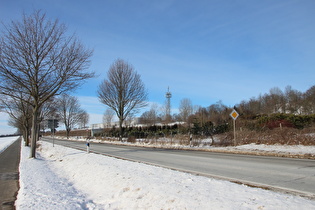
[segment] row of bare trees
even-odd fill
[[[171,122],[184,122],[189,128],[191,124],[194,127],[198,126],[201,128],[205,128],[205,126],[214,126],[225,125],[229,120],[229,114],[231,111],[233,109],[225,105],[220,101],[207,107],[204,107],[193,105],[191,99],[185,98],[180,101],[179,108],[179,113],[172,115]],[[152,125],[159,123],[167,124],[170,122],[165,120],[165,115],[163,112],[163,108],[159,108],[157,104],[153,104],[149,110],[145,112],[141,115],[139,120],[141,124]],[[189,129],[186,131],[188,132],[191,130]]]
[[[92,51],[83,47],[83,45],[73,36],[66,36],[66,27],[57,20],[53,21],[48,20],[45,15],[40,11],[36,11],[31,15],[24,15],[22,21],[13,21],[9,24],[4,26],[4,31],[1,37],[0,48],[0,80],[1,108],[7,112],[11,118],[10,124],[23,130],[25,142],[27,146],[29,133],[31,133],[31,157],[35,157],[36,147],[36,141],[38,140],[40,123],[45,117],[61,119],[67,131],[67,137],[74,125],[79,123],[86,124],[88,120],[88,115],[85,111],[81,109],[76,98],[65,94],[75,89],[85,80],[94,76],[94,72],[87,72],[89,65]],[[100,85],[98,91],[98,95],[101,102],[117,115],[121,132],[123,123],[141,108],[146,106],[147,92],[140,76],[129,63],[121,59],[117,59],[111,66],[108,72],[107,77]]]
[[[77,97],[66,94],[62,94],[62,95],[54,98],[48,101],[41,107],[39,121],[39,129],[44,131],[48,128],[48,121],[51,120],[60,121],[63,126],[65,127],[67,136],[68,137],[71,130],[76,127],[85,128],[89,120],[89,116],[87,112],[81,108]],[[32,117],[32,109],[30,105],[17,100],[11,99],[1,98],[0,103],[2,107],[2,111],[7,113],[9,116],[9,125],[16,127],[19,131],[23,133],[23,137],[25,140],[25,145],[28,146],[29,144],[29,139],[28,137],[31,131]]]
[[[21,120],[21,127],[30,126],[31,136],[31,157],[35,157],[36,148],[36,144],[39,134],[39,123],[44,112],[45,105],[54,97],[73,90],[77,88],[85,80],[94,76],[94,72],[87,72],[89,65],[92,51],[83,46],[74,35],[67,36],[67,30],[65,25],[60,23],[57,19],[53,21],[47,19],[45,14],[40,11],[36,11],[30,15],[24,14],[22,20],[13,21],[8,24],[3,26],[3,31],[0,42],[0,92],[2,100],[7,107],[10,106],[15,117]],[[29,129],[22,129],[26,132]]]
[[[292,89],[292,86],[287,86],[284,91],[277,87],[270,89],[269,93],[252,98],[247,101],[243,101],[237,106],[241,112],[245,115],[249,116],[254,115],[268,114],[281,113],[285,114],[308,115],[315,114],[315,86],[310,87],[309,89],[304,92]]]

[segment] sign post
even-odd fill
[[[59,121],[56,119],[48,119],[48,126],[51,130],[52,135],[53,139],[53,148],[54,146],[55,134],[55,130],[58,126],[59,128]]]
[[[233,109],[233,110],[230,114],[231,118],[232,116],[233,122],[234,136],[234,146],[236,146],[236,122],[235,122],[239,115],[235,109]]]

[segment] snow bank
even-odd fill
[[[6,149],[8,147],[20,137],[18,136],[14,136],[10,137],[1,137],[0,140],[0,153]]]
[[[87,209],[93,209],[94,206],[92,202],[86,199],[85,195],[84,195],[73,187],[72,183],[56,174],[51,167],[51,160],[48,158],[44,158],[37,153],[37,159],[28,158],[30,153],[30,148],[26,147],[22,145],[20,167],[20,189],[17,196],[17,200],[15,204],[17,209]]]
[[[283,153],[296,154],[311,154],[315,155],[315,146],[294,145],[268,145],[260,144],[262,145],[252,144],[249,144],[245,145],[237,146],[236,149],[243,150],[255,150],[273,152]]]
[[[299,197],[236,184],[225,181],[212,179],[158,167],[113,158],[72,149],[56,145],[53,148],[51,143],[41,142],[42,146],[38,150],[39,154],[37,159],[28,159],[29,148],[22,146],[22,152],[20,169],[21,187],[16,204],[17,209],[301,209],[315,209],[315,201],[309,200]]]
[[[254,144],[249,144],[245,145],[242,145],[234,147],[231,146],[227,147],[213,147],[205,150],[208,150],[206,151],[221,152],[233,153],[240,154],[261,155],[271,156],[286,157],[296,158],[300,158],[315,159],[315,146],[293,145],[274,145]]]

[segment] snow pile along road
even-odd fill
[[[28,159],[29,148],[22,146],[22,152],[20,170],[20,177],[21,187],[16,204],[17,209],[315,209],[315,201],[306,199],[296,196],[278,193],[257,188],[253,188],[224,181],[212,179],[139,163],[122,160],[95,154],[88,154],[82,151],[55,145],[45,142],[41,142],[41,146],[38,150],[39,154],[37,159]]]
[[[315,146],[293,145],[275,145],[253,144],[245,144],[247,145],[242,145],[234,147],[231,146],[227,147],[213,147],[206,150],[210,151],[227,152],[242,154],[261,155],[285,157],[302,158],[315,159]]]
[[[277,153],[296,154],[306,154],[315,155],[315,146],[294,145],[277,145],[251,144],[247,144],[245,145],[237,146],[236,149],[246,151],[246,150],[253,151],[258,151],[273,152]]]

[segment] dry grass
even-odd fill
[[[267,129],[263,131],[253,131],[247,130],[237,131],[236,135],[237,145],[249,144],[251,143],[271,145],[277,144],[288,145],[315,145],[315,130],[311,128],[302,130],[291,128],[278,128],[274,129]],[[219,140],[215,145],[218,146],[225,146],[234,145],[234,140],[233,142],[234,137],[233,132],[229,132],[225,134],[218,136]]]

